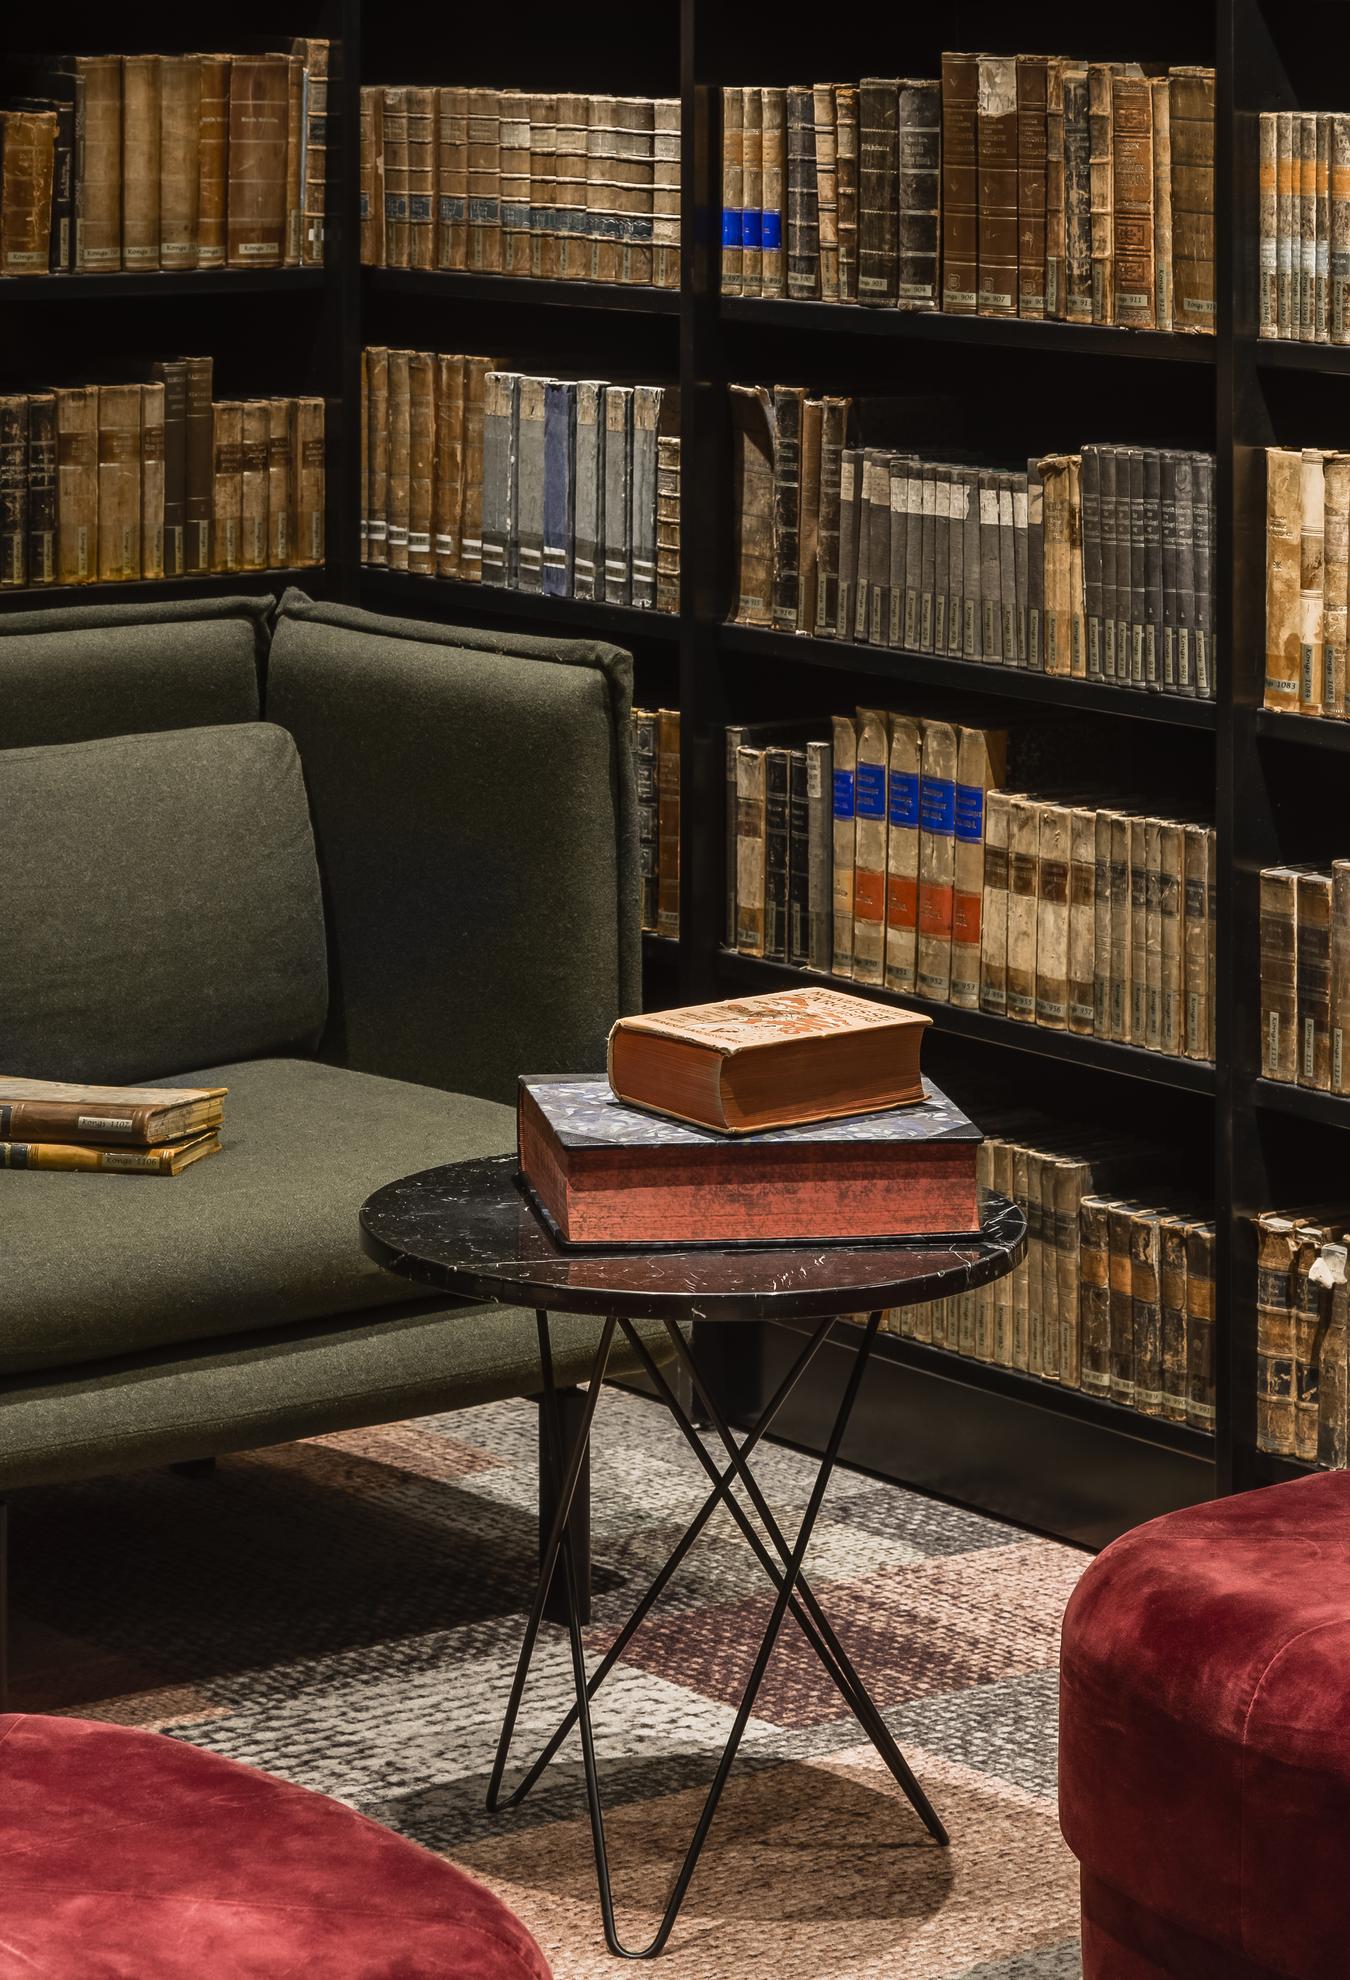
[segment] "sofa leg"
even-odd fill
[[[215,1473],[217,1460],[213,1457],[206,1457],[194,1460],[187,1460],[174,1463],[169,1466],[170,1471],[182,1477],[194,1479],[210,1477]]]
[[[578,1595],[581,1621],[589,1622],[591,1615],[590,1488],[589,1452],[578,1479],[569,1522],[569,1532],[577,1569]],[[542,1555],[552,1524],[557,1502],[556,1485],[548,1464],[543,1399],[539,1399],[539,1475],[540,1551]],[[555,1392],[562,1446],[561,1458],[564,1472],[576,1440],[586,1399],[583,1389],[572,1387]],[[544,1612],[548,1621],[566,1623],[565,1582],[560,1561],[551,1583]]]

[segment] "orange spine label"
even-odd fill
[[[953,888],[948,884],[935,887],[926,886],[921,890],[919,916],[919,929],[922,934],[950,937],[953,923]]]
[[[916,876],[890,875],[887,884],[887,921],[889,926],[900,929],[913,929],[917,927],[918,915],[918,885]]]

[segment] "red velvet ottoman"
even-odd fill
[[[1084,1980],[1343,1980],[1350,1971],[1350,1474],[1329,1473],[1164,1516],[1125,1535],[1101,1553],[1076,1588],[1064,1621],[1061,1690],[1060,1816],[1063,1833],[1082,1866]]]
[[[321,1980],[550,1980],[549,1969],[533,1939],[507,1908],[466,1874],[338,1803],[163,1736],[72,1719],[0,1715],[0,1980]]]

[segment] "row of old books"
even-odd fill
[[[494,88],[369,86],[361,89],[361,259],[366,264],[394,268],[455,270],[678,287],[680,231],[680,100],[550,93]]]
[[[1263,706],[1302,715],[1342,720],[1350,714],[1346,674],[1347,605],[1350,594],[1350,454],[1319,448],[1266,450],[1266,654]]]
[[[0,1075],[0,1170],[172,1176],[219,1150],[225,1088],[144,1088],[77,1084]]]
[[[678,940],[680,929],[680,721],[679,710],[634,708],[631,719],[639,821],[641,929],[647,932]]]
[[[942,1003],[1196,1060],[1213,1059],[1216,857],[1214,831],[1201,823],[1149,816],[1071,795],[1042,799],[1005,790],[1005,734],[862,708],[834,719],[829,740],[812,724],[727,729],[726,944],[732,949]]]
[[[1260,874],[1259,919],[1262,1077],[1340,1094],[1350,1092],[1350,896],[1350,860],[1336,860],[1327,871],[1310,866],[1273,866]]]
[[[941,80],[876,78],[784,88],[723,88],[722,293],[777,296],[984,315],[1213,333],[1214,327],[1214,70],[1203,68],[1148,69],[1136,63],[949,52],[941,57]]]
[[[213,400],[210,357],[157,361],[149,382],[98,384],[0,396],[0,587],[127,581],[213,572],[258,571],[320,564],[324,558],[325,486],[325,405],[319,397]]]
[[[1085,446],[1077,453],[1046,455],[1013,470],[936,460],[918,452],[848,443],[851,401],[840,397],[810,398],[801,387],[731,386],[738,558],[735,621],[1199,698],[1214,695],[1214,458],[1207,454],[1155,447]]]
[[[1257,1243],[1257,1448],[1335,1469],[1350,1466],[1350,1306],[1347,1302],[1345,1213],[1321,1205],[1260,1214],[1255,1220]]]
[[[1296,112],[1261,112],[1259,142],[1259,334],[1262,338],[1317,343],[1350,344],[1350,115]]]
[[[26,91],[0,117],[0,275],[285,267],[324,261],[329,41],[298,37],[281,54],[57,55],[34,64],[22,80]]]
[[[1215,1226],[1203,1206],[1183,1206],[1162,1152],[1132,1143],[1095,1123],[1056,1126],[1038,1115],[993,1116],[976,1158],[979,1183],[1018,1203],[1027,1217],[1028,1243],[1024,1259],[1006,1277],[975,1291],[898,1310],[886,1317],[891,1331],[986,1363],[1016,1370],[1158,1417],[1212,1432],[1214,1425],[1213,1265]]]
[[[550,378],[498,369],[497,360],[372,347],[363,352],[362,481],[365,501],[359,534],[365,562],[540,594],[678,611],[680,502],[678,393],[661,385]]]

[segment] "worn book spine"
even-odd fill
[[[389,353],[388,419],[389,433],[386,502],[387,528],[387,562],[391,569],[407,571],[410,504],[411,431],[410,365],[412,352],[392,348]]]
[[[1133,997],[1131,924],[1132,918],[1132,879],[1130,855],[1130,818],[1113,810],[1107,814],[1110,830],[1110,902],[1109,981],[1110,1037],[1117,1042],[1130,1042]]]
[[[484,584],[510,588],[512,583],[517,510],[517,467],[519,374],[493,369],[485,378],[484,401],[481,542],[481,580]]]
[[[550,380],[545,386],[543,540],[542,590],[546,596],[571,597],[575,494],[572,470],[575,453],[576,384]],[[634,602],[656,603],[656,487],[655,436],[660,407],[660,388],[635,388],[634,535]],[[639,426],[643,444],[638,446]]]
[[[889,989],[913,995],[917,978],[918,890],[920,825],[921,731],[916,721],[897,715],[891,718],[887,801],[886,912],[884,981]]]
[[[773,387],[773,530],[774,564],[772,623],[781,630],[795,630],[797,619],[801,501],[801,435],[805,394],[801,387]]]
[[[1183,827],[1166,820],[1159,827],[1159,903],[1161,976],[1159,1049],[1171,1055],[1185,1054],[1185,982],[1183,948],[1184,868],[1184,848]]]
[[[1100,449],[1086,445],[1082,450],[1080,472],[1086,650],[1086,673],[1088,678],[1100,679],[1104,676],[1103,621],[1103,556],[1101,532],[1100,471]]]
[[[1074,618],[1071,594],[1070,494],[1070,457],[1057,455],[1044,457],[1036,463],[1042,490],[1044,557],[1044,670],[1047,674],[1066,676],[1072,672],[1072,639]]]
[[[1186,1422],[1188,1374],[1186,1294],[1186,1219],[1175,1214],[1162,1217],[1159,1228],[1160,1250],[1161,1391],[1159,1413],[1166,1421]]]
[[[788,771],[787,941],[786,960],[794,967],[806,967],[809,960],[810,803],[806,752],[803,748],[786,751]]]
[[[737,823],[736,945],[741,954],[764,955],[765,936],[765,751],[743,748],[737,751],[736,815]]]
[[[863,78],[858,89],[858,301],[865,304],[895,304],[899,269],[899,102],[901,86],[897,79]]]
[[[680,285],[680,192],[681,104],[679,98],[656,98],[653,107],[652,270],[652,280],[659,288],[678,289]],[[764,241],[761,215],[762,292],[775,293],[767,285],[768,244]],[[767,130],[762,137],[767,177]]]
[[[1322,713],[1329,718],[1342,719],[1346,712],[1346,666],[1347,588],[1350,583],[1350,455],[1328,451],[1323,454],[1324,476],[1323,646]]]
[[[788,293],[784,242],[785,238],[787,145],[787,116],[786,91],[780,88],[765,88],[760,90],[761,134],[760,292],[765,296],[780,297]]]
[[[947,313],[976,314],[979,301],[979,175],[978,154],[979,58],[976,54],[943,52],[941,64],[942,102],[942,308]]]
[[[1208,962],[1207,831],[1203,826],[1188,824],[1183,829],[1182,962],[1184,1001],[1184,1050],[1187,1057],[1202,1059],[1208,1057]]]
[[[1109,1275],[1110,1399],[1131,1408],[1137,1403],[1137,1383],[1132,1258],[1131,1249],[1135,1215],[1141,1206],[1128,1202],[1113,1202],[1108,1208]]]
[[[788,296],[808,300],[819,294],[820,266],[813,108],[810,88],[790,86],[786,92],[786,272]]]
[[[1321,449],[1303,449],[1300,470],[1299,605],[1299,713],[1316,716],[1322,712],[1324,648],[1324,459]]]
[[[302,222],[301,255],[305,265],[321,266],[325,260],[327,229],[327,168],[329,113],[330,42],[323,37],[299,38],[292,45],[292,53],[300,56],[304,65],[303,111]]]
[[[1128,822],[1130,887],[1129,899],[1130,1001],[1130,1042],[1142,1047],[1148,1046],[1150,993],[1149,946],[1149,818],[1133,815]],[[1156,857],[1156,820],[1154,847]],[[1156,863],[1154,884],[1156,890]]]
[[[654,166],[654,104],[651,98],[620,98],[616,104],[616,139],[613,163],[614,191],[612,202],[618,242],[617,278],[626,284],[651,285]],[[759,205],[754,210],[758,220]]]
[[[0,148],[3,152],[3,166],[0,170],[0,275],[30,275],[50,273],[52,258],[52,207],[56,168],[57,113],[13,109],[0,113]]]
[[[500,92],[491,88],[469,89],[468,178],[469,206],[467,251],[469,268],[476,272],[499,272],[502,268],[502,242],[500,204]]]
[[[841,500],[841,477],[848,402],[840,397],[826,397],[822,400],[820,445],[819,510],[817,529],[817,584],[814,605],[814,630],[818,636],[834,637],[838,629],[839,603]]]
[[[1114,197],[1114,165],[1112,119],[1112,95],[1115,64],[1095,63],[1088,66],[1089,178],[1091,289],[1091,318],[1094,323],[1109,324],[1115,320]]]
[[[937,81],[905,79],[898,84],[897,140],[897,303],[902,308],[936,309],[940,304],[939,273],[942,115],[941,84]]]
[[[1162,1009],[1161,860],[1161,820],[1150,818],[1145,823],[1145,936],[1146,988],[1144,1014],[1145,1028],[1143,1041],[1148,1050],[1161,1050]]]
[[[462,581],[477,582],[482,581],[482,534],[484,491],[484,442],[486,382],[493,360],[472,357],[465,360],[463,431],[463,455],[459,575]]]
[[[723,808],[724,846],[724,945],[733,950],[738,947],[738,861],[739,827],[738,800],[738,759],[740,749],[745,746],[746,730],[743,725],[727,725],[724,732],[725,750],[725,766]],[[653,825],[653,847],[655,843],[655,829]],[[653,741],[653,767],[655,761]],[[655,869],[653,852],[653,874]]]
[[[556,94],[538,93],[532,96],[530,106],[529,205],[530,273],[535,278],[558,279],[560,275],[557,227],[557,162],[559,98]],[[650,226],[651,180],[646,185],[647,219]],[[645,244],[650,262],[649,239]],[[647,132],[649,151],[651,131]]]
[[[1046,314],[1046,257],[1047,57],[1021,54],[1016,59],[1018,166],[1018,314],[1024,318],[1043,318]]]
[[[406,157],[405,161],[407,267],[424,270],[436,266],[436,91],[428,87],[410,87],[405,91]],[[300,227],[297,223],[295,247],[298,256]]]
[[[1091,146],[1088,71],[1085,66],[1066,66],[1063,72],[1064,128],[1064,181],[1066,314],[1069,321],[1088,322],[1092,320],[1091,190]]]
[[[387,346],[371,346],[365,351],[368,407],[368,451],[366,491],[367,537],[366,560],[373,566],[386,566],[388,561],[389,353]]]
[[[1016,564],[1016,536],[1013,497],[1013,476],[1001,473],[997,478],[999,583],[1001,630],[1001,649],[1005,665],[1013,666],[1018,662],[1018,626]]]
[[[885,975],[887,853],[887,766],[889,753],[888,718],[879,711],[863,709],[858,712],[854,798],[853,977],[856,982],[880,985]]]
[[[1159,685],[1163,692],[1174,693],[1178,691],[1177,655],[1176,650],[1178,553],[1177,534],[1177,482],[1178,457],[1175,450],[1167,449],[1159,452],[1160,472],[1159,523],[1162,584],[1162,614],[1157,636],[1161,643],[1158,659]]]
[[[1316,118],[1314,113],[1301,113],[1296,120],[1295,139],[1297,147],[1298,195],[1298,340],[1306,342],[1314,341],[1316,241]]]
[[[187,574],[201,574],[211,569],[211,535],[214,512],[214,469],[213,362],[209,357],[189,357],[183,360],[186,382],[184,454],[185,458],[185,513],[184,568]]]
[[[22,394],[0,395],[0,587],[21,589],[27,582],[29,415],[27,397]]]
[[[1296,339],[1299,310],[1298,291],[1299,276],[1297,237],[1298,201],[1296,115],[1286,111],[1276,113],[1277,313],[1278,336],[1284,340]]]
[[[304,120],[304,64],[293,49],[286,65],[287,83],[284,195],[283,266],[300,266],[303,223]]]
[[[657,715],[651,710],[634,708],[632,712],[632,735],[638,821],[640,922],[644,932],[657,932],[659,865],[657,769]],[[732,863],[730,870],[731,944],[734,948],[735,818],[734,752],[729,813],[731,824]]]
[[[1258,335],[1263,338],[1278,338],[1279,332],[1277,145],[1277,116],[1275,112],[1261,112],[1259,118],[1259,179],[1258,184],[1259,268]]]
[[[605,494],[604,591],[606,603],[627,605],[632,603],[632,548],[631,527],[633,439],[633,388],[607,384],[605,394],[604,451]]]
[[[808,399],[803,402],[801,413],[800,519],[798,550],[798,578],[794,626],[796,631],[808,634],[814,629],[818,589],[821,445],[824,408],[821,401]]]
[[[292,537],[295,503],[291,449],[291,423],[290,402],[286,397],[267,400],[267,523],[266,559],[270,568],[283,569],[290,565],[295,553]]]
[[[959,1008],[979,1009],[981,993],[982,913],[985,889],[985,832],[988,797],[1000,777],[1004,755],[1003,734],[962,726],[958,731],[954,826],[953,889],[950,981],[950,1001]]]
[[[530,94],[518,89],[503,89],[499,99],[499,183],[502,274],[529,275],[530,269],[529,201],[530,197]],[[613,124],[613,98],[592,98],[592,125],[594,129],[596,106],[601,106],[603,140],[601,150],[607,166],[612,165],[616,134]],[[615,279],[615,272],[607,272],[606,279]]]
[[[577,384],[575,430],[573,596],[587,601],[603,596],[604,490],[603,453],[604,385],[596,381],[582,381]]]
[[[1038,462],[1028,460],[1026,473],[1027,493],[1027,547],[1026,664],[1030,671],[1043,671],[1045,666],[1044,626],[1045,622],[1045,573],[1044,490]]]
[[[1066,1029],[1081,1035],[1092,1035],[1094,1028],[1094,982],[1093,965],[1095,930],[1095,813],[1080,807],[1068,811],[1069,829],[1067,981]]]
[[[28,399],[27,470],[27,583],[33,587],[56,582],[57,474],[56,404],[53,392],[31,394]]]
[[[435,425],[433,543],[436,575],[453,578],[459,574],[464,469],[463,438],[465,359],[452,355],[440,354],[435,357]]]
[[[363,85],[360,91],[360,167],[358,208],[360,233],[360,258],[363,265],[382,266],[385,261],[385,171],[383,119],[384,93],[379,86]]]
[[[1150,79],[1153,169],[1152,224],[1153,228],[1155,328],[1169,333],[1173,327],[1173,293],[1172,170],[1170,116],[1170,85],[1166,75]]]
[[[863,455],[859,449],[842,447],[840,457],[839,571],[837,593],[837,623],[834,629],[841,638],[852,639],[855,620],[855,594],[858,572],[863,466]]]
[[[435,358],[431,352],[412,352],[409,358],[409,432],[407,568],[410,573],[427,576],[435,575],[436,565],[433,537],[435,441]]]
[[[1329,315],[1330,227],[1329,201],[1330,185],[1330,116],[1320,112],[1316,118],[1315,252],[1314,342],[1325,343],[1330,341]]]
[[[516,480],[516,525],[512,558],[512,582],[520,591],[538,594],[542,589],[544,517],[545,379],[523,374],[518,386]],[[628,530],[624,528],[623,563],[626,577],[628,569]],[[621,490],[626,508],[629,486],[626,480]]]
[[[1170,116],[1172,163],[1173,311],[1175,330],[1213,332],[1215,325],[1214,217],[1214,136],[1215,74],[1211,68],[1173,68],[1170,72]]]
[[[234,267],[281,267],[284,261],[287,229],[287,149],[289,66],[286,56],[232,56],[229,85],[228,177],[226,210],[227,264]],[[388,97],[396,92],[386,92],[386,138],[389,142]]]
[[[242,403],[237,401],[216,401],[213,405],[213,459],[211,545],[211,568],[213,572],[233,572],[241,569],[240,544],[242,497]],[[100,505],[100,530],[103,525]]]
[[[291,483],[293,514],[290,532],[296,564],[303,566],[319,566],[325,558],[325,401],[318,396],[300,396],[290,401],[290,449],[292,465]]]
[[[995,471],[981,469],[979,493],[979,520],[981,625],[979,631],[981,657],[987,662],[1001,662],[1003,658],[1001,595],[999,549],[998,478]]]
[[[229,144],[231,57],[224,55],[203,54],[192,59],[197,67],[198,122],[196,136],[197,184],[195,198],[194,258],[188,265],[203,269],[225,266],[227,247],[228,148]],[[164,215],[161,211],[161,229],[164,236]]]
[[[555,249],[556,271],[560,279],[586,279],[588,268],[583,266],[588,118],[588,103],[584,95],[563,93],[557,97],[557,117],[553,161],[556,234]],[[676,201],[674,210],[678,224],[678,123],[676,127]],[[678,251],[678,227],[676,223],[675,244]]]
[[[1107,1196],[1089,1193],[1082,1197],[1080,1209],[1080,1277],[1079,1281],[1081,1342],[1079,1384],[1085,1394],[1109,1397],[1111,1390],[1110,1265],[1109,1214],[1113,1201]]]
[[[1287,1218],[1269,1214],[1257,1218],[1257,1448],[1292,1457],[1295,1447],[1294,1355],[1291,1275],[1298,1243],[1295,1225]]]
[[[1299,872],[1295,880],[1297,1039],[1297,1081],[1301,1085],[1328,1091],[1331,1085],[1331,935],[1334,877],[1329,873]]]
[[[841,301],[857,302],[858,249],[859,149],[858,90],[854,85],[838,84],[833,86],[835,109],[837,229],[839,253],[839,296]]]
[[[268,453],[270,418],[266,401],[248,400],[241,406],[239,460],[240,507],[239,512],[239,568],[245,572],[264,569],[267,563]]]
[[[1215,1232],[1213,1224],[1191,1222],[1186,1229],[1187,1420],[1193,1427],[1213,1431],[1215,1419],[1215,1363],[1213,1333],[1213,1261]]]
[[[1068,1020],[1070,836],[1071,818],[1068,809],[1047,803],[1041,807],[1038,850],[1035,955],[1036,980],[1035,1021],[1045,1028],[1066,1029]]]
[[[1344,1470],[1350,1463],[1350,1294],[1344,1276],[1344,1245],[1336,1248],[1341,1252],[1341,1277],[1331,1290],[1329,1313],[1321,1344],[1316,1459],[1323,1468]]]
[[[788,953],[788,895],[790,852],[790,773],[789,752],[784,748],[770,747],[763,752],[764,807],[764,849],[763,954],[767,960],[786,962]]]
[[[1064,98],[1063,84],[1065,63],[1056,57],[1047,60],[1046,106],[1046,163],[1045,167],[1046,207],[1046,317],[1063,321],[1067,314],[1067,241],[1065,205]]]
[[[161,382],[151,382],[141,386],[140,513],[140,576],[146,579],[159,579],[165,576],[164,548],[165,478],[165,389]]]
[[[196,55],[160,57],[160,142],[158,216],[159,226],[158,265],[166,270],[196,269],[198,262],[201,122],[202,60]]]
[[[889,591],[891,560],[891,541],[890,456],[878,450],[868,450],[865,458],[864,477],[865,527],[868,533],[867,616],[859,628],[859,636],[875,644],[886,644],[889,625]]]
[[[1041,805],[1029,798],[1014,798],[1009,806],[1006,962],[1006,1016],[1019,1022],[1034,1023],[1036,1018],[1037,902]]]
[[[773,624],[775,481],[772,399],[763,386],[729,386],[733,422],[737,508],[735,537],[738,556],[737,599],[734,617],[738,623],[769,626]]]
[[[1161,625],[1163,609],[1161,458],[1158,448],[1142,449],[1144,569],[1143,631],[1144,643],[1144,686],[1152,691],[1161,688]]]
[[[1301,452],[1282,448],[1266,448],[1266,653],[1264,707],[1297,710],[1300,702],[1302,610],[1302,498],[1304,483]]]
[[[1266,1078],[1291,1083],[1297,1080],[1298,1058],[1296,964],[1296,874],[1288,867],[1265,868],[1260,877],[1261,1073]]]
[[[722,174],[721,247],[721,292],[726,295],[742,295],[742,242],[744,175],[743,91],[740,86],[730,85],[721,89]]]
[[[832,911],[832,973],[849,978],[853,975],[854,935],[855,786],[857,762],[857,734],[853,720],[845,715],[832,717],[832,842],[833,866]]]
[[[141,576],[141,386],[133,384],[98,387],[98,575],[100,582],[132,579]]]
[[[1157,1416],[1163,1414],[1163,1361],[1160,1250],[1160,1218],[1155,1210],[1138,1210],[1130,1217],[1130,1267],[1134,1362],[1134,1407],[1146,1415]]]
[[[122,268],[122,179],[123,59],[120,55],[75,57],[75,268],[82,272],[110,272]]]
[[[664,708],[657,711],[658,737],[657,769],[659,866],[657,932],[668,939],[678,939],[680,929],[681,743],[680,715],[678,710]]]
[[[966,587],[965,558],[965,541],[969,526],[971,501],[977,498],[977,483],[973,488],[970,473],[956,468],[950,476],[947,629],[946,650],[949,656],[960,658],[963,651],[965,591]]]
[[[1330,1038],[1330,1085],[1332,1091],[1339,1094],[1350,1091],[1350,860],[1337,860],[1332,863],[1333,888],[1331,934]]]
[[[656,570],[657,435],[662,417],[664,388],[654,385],[638,385],[633,388],[632,409],[632,461],[630,495],[631,604],[639,608],[650,608],[655,604]]]
[[[1093,979],[1093,1034],[1100,1038],[1111,1038],[1111,914],[1112,908],[1111,813],[1099,808],[1094,814],[1094,903],[1092,957]]]
[[[840,300],[837,186],[837,143],[833,86],[827,83],[812,85],[812,104],[820,274],[819,291],[822,301]]]
[[[1298,1226],[1298,1250],[1291,1278],[1294,1373],[1294,1456],[1303,1463],[1314,1463],[1317,1457],[1320,1377],[1319,1358],[1323,1296],[1317,1279],[1312,1276],[1312,1267],[1323,1258],[1323,1248],[1330,1234],[1323,1225],[1313,1222]]]
[[[997,1016],[1006,1016],[1009,864],[1009,797],[1005,794],[990,790],[985,802],[985,823],[980,958],[980,1008]]]
[[[832,749],[829,742],[812,741],[806,744],[806,794],[808,810],[807,945],[806,965],[815,971],[829,972],[832,965],[833,870]]]
[[[1114,321],[1126,327],[1157,328],[1157,295],[1154,226],[1153,91],[1148,78],[1117,75],[1112,80],[1112,121]]]
[[[1332,344],[1350,343],[1350,116],[1338,113],[1332,116],[1329,144],[1329,333]]]

